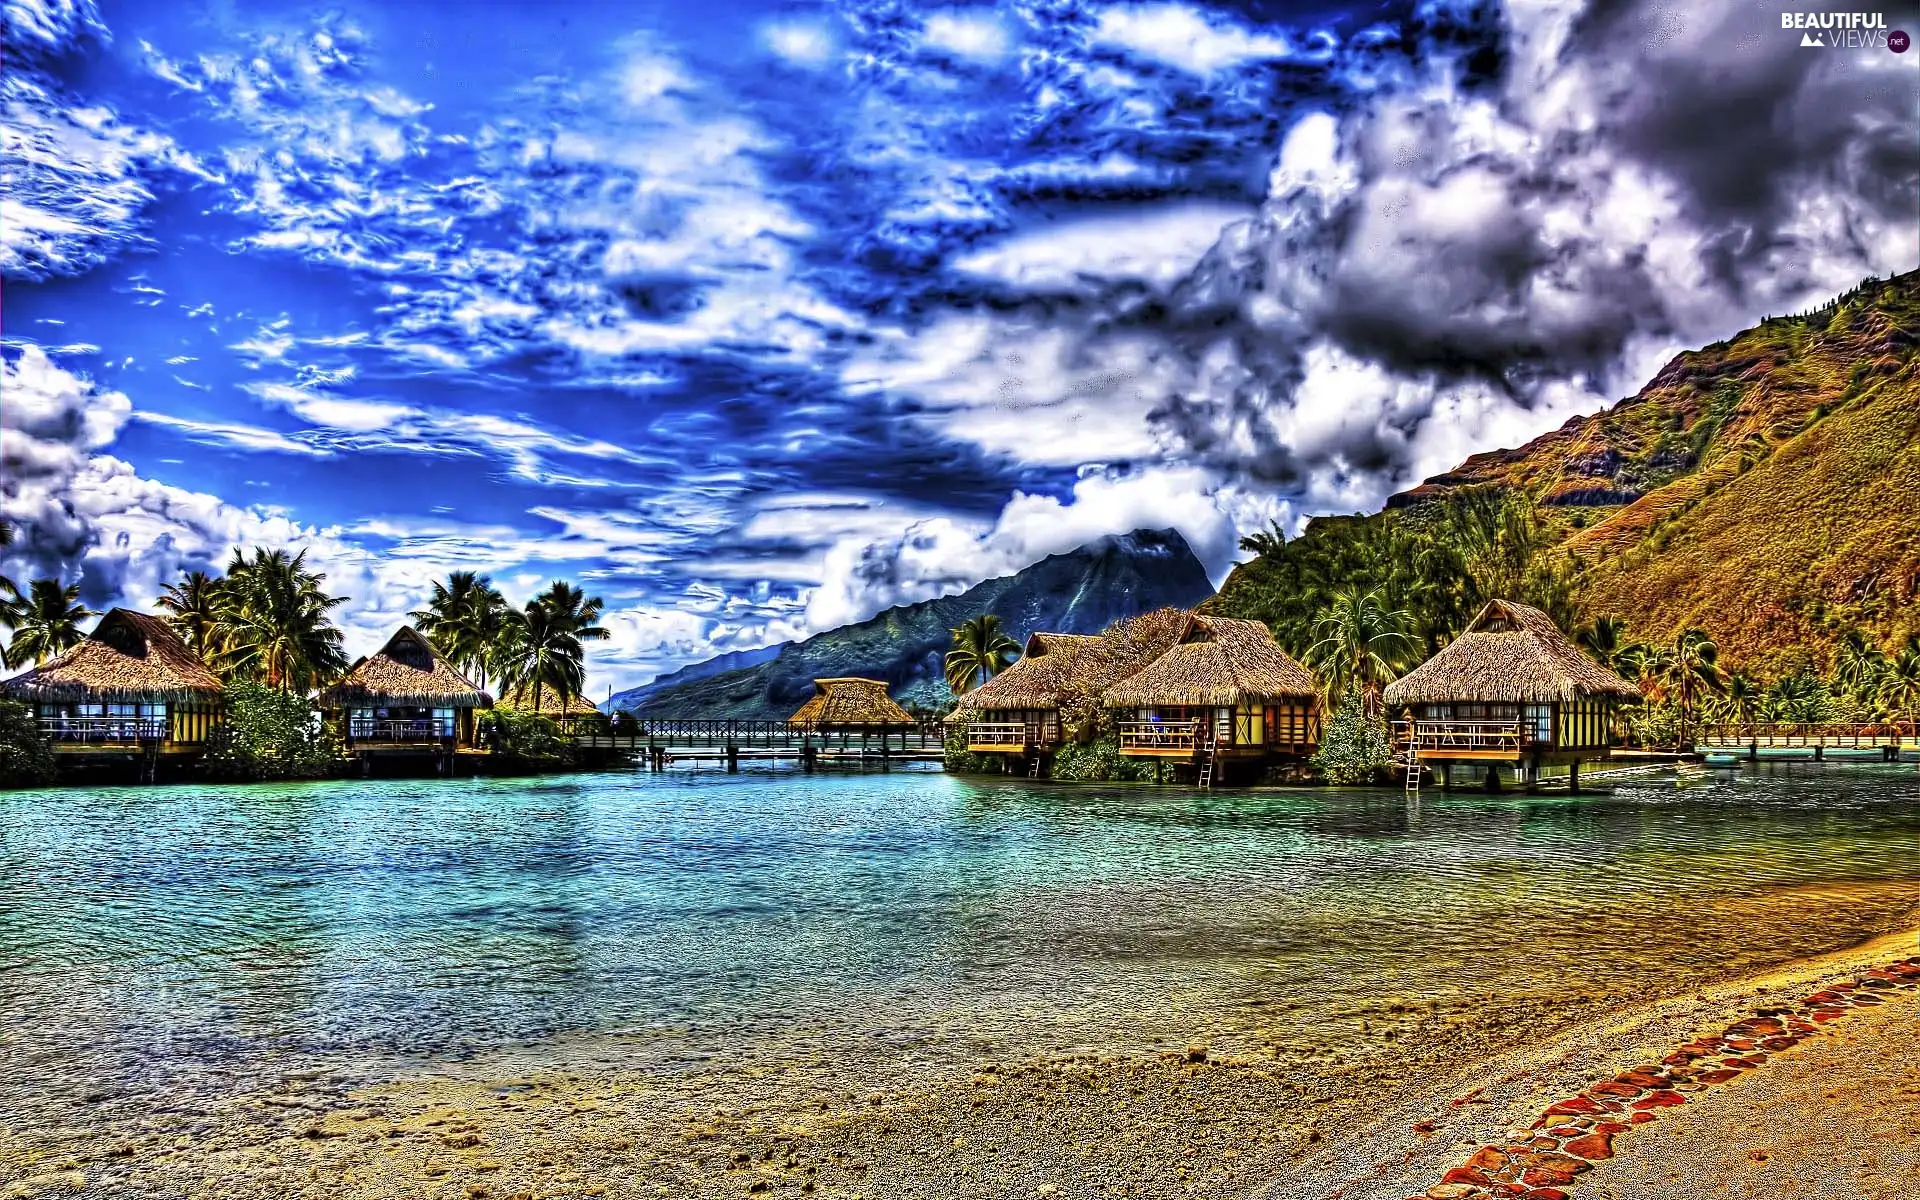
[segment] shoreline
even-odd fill
[[[1177,1045],[1154,1054],[1093,1047],[1026,1055],[988,1044],[943,1065],[875,1047],[742,1047],[720,1068],[647,1072],[589,1052],[604,1034],[489,1060],[365,1085],[321,1071],[294,1072],[243,1096],[192,1099],[106,1122],[108,1144],[76,1127],[49,1139],[17,1129],[0,1134],[0,1197],[39,1195],[82,1178],[105,1194],[393,1197],[745,1196],[932,1197],[1218,1196],[1302,1200],[1397,1200],[1422,1193],[1474,1150],[1527,1127],[1545,1104],[1684,1041],[1768,998],[1795,995],[1870,964],[1919,952],[1920,910],[1892,933],[1735,979],[1700,981],[1663,1000],[1557,1005],[1529,1001],[1470,1024],[1459,1013],[1394,1013],[1390,1002],[1354,1015],[1376,1035],[1358,1044],[1304,1034],[1266,1050]]]

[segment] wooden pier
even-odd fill
[[[1701,753],[1740,754],[1757,761],[1761,751],[1805,751],[1815,761],[1823,760],[1826,750],[1877,751],[1885,761],[1897,761],[1902,751],[1920,751],[1920,726],[1907,722],[1856,723],[1773,723],[1712,724],[1701,729],[1694,746]]]
[[[642,720],[618,732],[576,734],[572,740],[579,749],[633,755],[654,771],[676,763],[722,763],[727,771],[737,771],[741,762],[796,762],[809,771],[823,765],[888,766],[895,762],[940,761],[944,747],[944,730],[939,722],[865,727],[837,726],[825,729],[801,722],[739,720]]]

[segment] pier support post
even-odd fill
[[[371,755],[363,750],[359,755],[359,765],[360,773],[362,778],[370,778],[371,774]]]
[[[1502,788],[1498,768],[1493,766],[1488,766],[1485,771],[1484,784],[1484,790],[1491,794],[1498,794],[1502,792]]]
[[[1580,761],[1576,759],[1569,764],[1569,794],[1577,794],[1580,790],[1579,781]]]
[[[812,741],[811,737],[804,738],[801,752],[803,769],[810,773],[814,771],[816,766],[817,750]]]
[[[1757,738],[1749,743],[1748,758],[1750,762],[1758,762],[1758,745]]]
[[[737,743],[730,738],[725,747],[726,759],[726,772],[731,773],[737,773],[739,764],[739,751]]]
[[[1823,744],[1817,743],[1813,746],[1814,752],[1813,758],[1815,762],[1820,762],[1824,760],[1824,748]]]

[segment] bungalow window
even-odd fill
[[[1536,742],[1549,743],[1553,740],[1551,705],[1539,704],[1526,706],[1524,716],[1530,738]]]

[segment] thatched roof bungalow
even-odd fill
[[[490,707],[493,702],[449,662],[429,640],[410,625],[402,625],[379,651],[355,662],[345,677],[318,697],[321,708],[341,716],[349,747],[372,745],[474,744],[474,710]]]
[[[1526,767],[1532,775],[1546,762],[1576,764],[1582,759],[1604,757],[1610,744],[1614,708],[1641,701],[1637,687],[1590,659],[1540,610],[1511,601],[1493,600],[1486,605],[1459,637],[1424,664],[1387,687],[1383,696],[1389,707],[1409,711],[1403,734],[1412,738],[1419,759],[1433,761],[1468,760],[1505,761]]]
[[[1194,618],[1184,610],[1168,608],[1120,620],[1098,636],[1038,632],[1028,637],[1023,658],[960,699],[949,721],[966,724],[970,751],[1004,753],[1047,752],[1072,739],[1091,725],[1104,691],[1136,673],[1177,643]]]
[[[855,677],[815,678],[816,692],[789,719],[790,723],[816,730],[875,730],[914,725],[914,718],[889,696],[889,685],[884,681]]]
[[[164,751],[197,749],[220,719],[223,687],[219,679],[163,619],[116,607],[105,614],[84,642],[0,685],[0,694],[33,705],[43,731],[63,749],[130,743],[159,746]]]
[[[1176,645],[1104,693],[1104,706],[1121,711],[1120,753],[1148,757],[1186,757],[1210,743],[1218,756],[1261,757],[1310,753],[1318,742],[1319,688],[1313,674],[1279,647],[1265,623],[1252,620],[1195,615],[1190,618]]]

